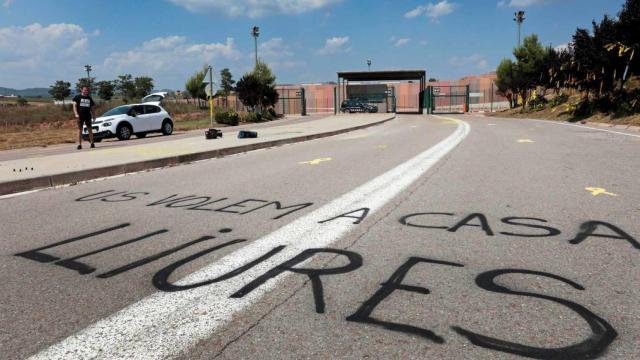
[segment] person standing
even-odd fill
[[[95,103],[89,94],[89,88],[85,86],[81,90],[81,94],[76,95],[73,99],[73,108],[78,127],[78,142],[77,149],[82,150],[82,136],[83,124],[87,127],[89,135],[90,145],[91,148],[95,148],[92,129],[92,120],[95,119],[94,110]]]

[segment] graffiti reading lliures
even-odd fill
[[[168,280],[177,269],[202,257],[222,249],[244,243],[246,239],[219,240],[233,231],[229,228],[221,228],[216,235],[205,235],[121,266],[100,271],[86,259],[93,255],[123,248],[131,244],[151,239],[155,236],[169,232],[169,229],[159,229],[81,254],[66,258],[50,255],[49,250],[104,234],[127,229],[132,224],[122,223],[100,229],[34,249],[20,252],[16,256],[42,263],[54,264],[82,275],[94,274],[97,279],[111,278],[177,253],[197,244],[213,242],[208,248],[184,257],[158,270],[150,281],[159,290],[167,292],[179,292],[226,281],[243,273],[280,253],[286,246],[277,246],[254,259],[247,259],[246,264],[215,278],[184,285],[174,284]],[[604,319],[582,305],[568,300],[537,293],[517,290],[496,284],[496,278],[503,275],[516,274],[546,278],[562,282],[580,291],[586,290],[583,286],[559,275],[530,269],[495,269],[475,275],[475,286],[489,292],[539,299],[566,307],[586,321],[592,333],[589,337],[572,345],[559,348],[540,348],[508,341],[473,332],[458,324],[451,324],[452,330],[475,345],[488,349],[539,359],[584,358],[596,358],[603,354],[617,336],[616,330]],[[324,298],[322,277],[337,276],[355,271],[364,265],[362,255],[352,251],[328,248],[304,250],[252,280],[231,294],[230,298],[242,298],[272,279],[287,272],[306,276],[310,280],[316,313],[324,313],[327,306]],[[405,215],[398,220],[402,225],[418,229],[456,232],[464,229],[482,232],[486,236],[500,236],[534,238],[560,236],[562,231],[550,225],[547,220],[533,217],[504,217],[497,222],[478,212],[459,217],[450,212],[422,212]],[[449,260],[412,256],[398,267],[386,281],[345,320],[350,322],[380,327],[390,331],[415,335],[437,344],[445,343],[446,339],[432,330],[384,319],[384,315],[372,315],[376,308],[396,291],[411,292],[427,296],[433,291],[425,287],[406,284],[405,278],[415,266],[447,266],[456,271],[465,271],[465,264]],[[270,208],[269,217],[278,219],[312,205],[308,203],[283,206],[281,202],[253,199],[234,201],[224,198],[215,199],[208,196],[181,196],[176,194],[146,203],[145,206],[163,206],[171,208],[229,213],[241,215]],[[618,226],[602,221],[584,221],[568,242],[577,245],[592,238],[625,241],[636,249],[640,249],[638,241]],[[148,192],[118,192],[111,190],[82,197],[76,201],[122,202],[131,201],[149,196]],[[319,254],[327,254],[344,257],[347,264],[331,268],[326,267],[314,268],[301,266]],[[367,217],[370,209],[362,208],[328,219],[319,219],[319,224],[334,221],[349,221],[357,226]]]

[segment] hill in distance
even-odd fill
[[[21,90],[15,89],[10,88],[0,87],[0,95],[14,95],[24,97],[44,97],[48,98],[51,96],[48,92],[49,88],[29,88]]]

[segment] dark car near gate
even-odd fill
[[[367,103],[363,101],[352,99],[347,99],[342,102],[341,106],[340,111],[344,113],[348,112],[349,113],[363,112],[370,113],[375,113],[379,111],[376,106]]]

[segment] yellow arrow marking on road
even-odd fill
[[[432,115],[436,118],[446,120],[439,123],[444,124],[446,123],[449,124],[458,124],[458,120],[454,118],[447,117],[436,115]]]
[[[375,147],[378,149],[387,149],[388,147],[388,145],[379,145]]]
[[[331,157],[328,157],[324,158],[320,158],[308,161],[300,162],[298,163],[300,164],[317,165],[321,163],[322,162],[331,161],[332,159]]]
[[[534,143],[534,141],[530,139],[520,139],[516,141],[519,143]]]
[[[588,187],[584,190],[591,192],[591,193],[593,196],[597,196],[601,194],[607,195],[615,197],[619,195],[612,193],[605,191],[607,190],[603,188],[593,187]]]

